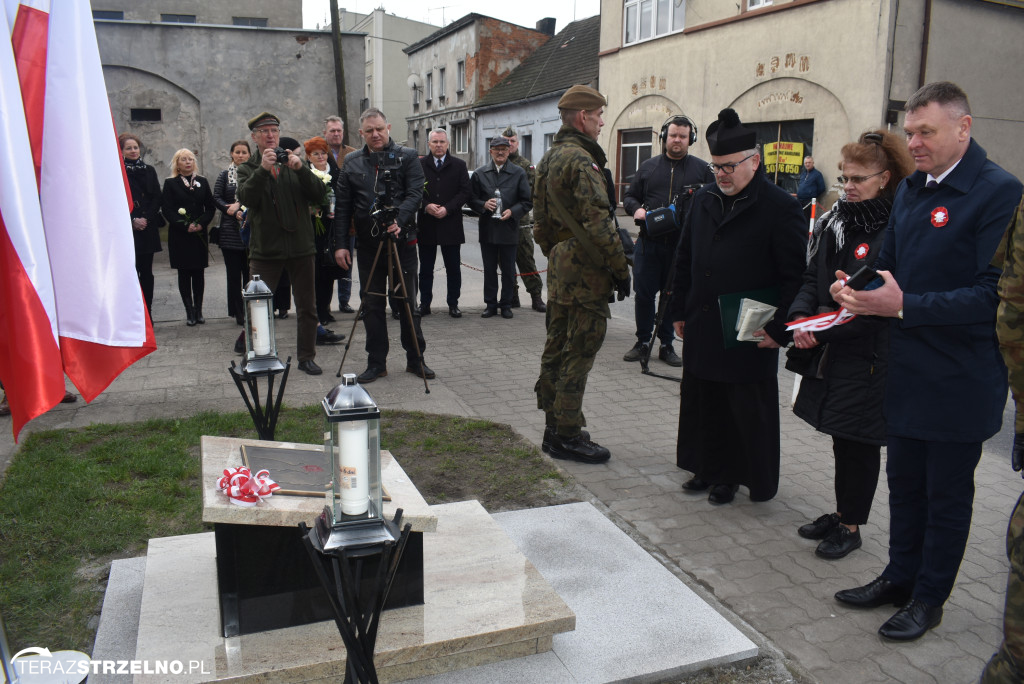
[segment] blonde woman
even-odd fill
[[[207,228],[213,217],[216,209],[210,185],[206,178],[197,175],[197,164],[195,155],[189,149],[179,149],[171,159],[171,177],[166,179],[163,186],[162,209],[165,218],[169,221],[168,246],[171,267],[177,269],[179,290],[186,312],[186,323],[190,326],[205,322],[202,312],[204,289],[204,270],[208,265],[208,243]]]

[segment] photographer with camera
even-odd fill
[[[260,275],[271,290],[276,290],[285,269],[290,278],[297,310],[297,344],[298,368],[309,375],[318,375],[323,372],[315,362],[318,319],[316,311],[314,289],[314,264],[316,249],[309,206],[324,204],[328,189],[294,151],[280,147],[280,119],[271,113],[263,112],[247,122],[258,153],[237,168],[237,197],[248,209],[248,220],[251,226],[250,252],[250,273]]]
[[[623,357],[624,361],[633,362],[648,358],[654,333],[661,340],[658,358],[673,367],[681,367],[682,361],[673,348],[674,332],[668,316],[663,316],[657,331],[653,331],[656,319],[655,298],[660,292],[659,306],[667,305],[667,286],[670,276],[675,249],[693,192],[701,186],[714,180],[706,161],[688,154],[688,149],[697,140],[697,127],[686,115],[671,117],[660,129],[659,138],[664,153],[643,162],[639,167],[623,201],[624,210],[633,216],[640,229],[633,256],[633,275],[635,299],[636,344]],[[652,212],[651,221],[647,221],[647,212]]]
[[[420,316],[415,306],[417,281],[417,256],[414,226],[416,212],[420,206],[423,192],[424,174],[415,150],[395,144],[390,137],[390,125],[381,109],[369,108],[360,115],[360,134],[366,144],[348,156],[336,180],[335,245],[346,245],[334,252],[339,267],[348,268],[353,260],[346,239],[350,223],[354,222],[357,241],[357,256],[368,360],[367,369],[358,376],[358,383],[365,384],[387,375],[388,336],[385,312],[390,246],[384,240],[394,240],[406,289],[405,302],[411,309],[412,327],[406,314],[400,316],[401,340],[407,356],[406,371],[431,380],[436,376],[417,353],[414,333],[421,353],[426,347],[420,326]],[[374,269],[374,258],[379,251],[381,255]]]

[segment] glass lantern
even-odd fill
[[[242,293],[244,309],[246,350],[242,367],[246,373],[261,373],[281,371],[284,367],[277,355],[274,324],[273,305],[273,292],[258,275],[253,275],[251,281],[247,284]]]
[[[380,442],[380,410],[363,387],[357,383],[356,374],[343,375],[342,382],[331,390],[321,403],[325,414],[324,447],[332,479],[326,493],[327,501],[323,512],[316,524],[324,550],[329,550],[332,544],[349,546],[357,542],[376,543],[393,535],[383,516],[383,489],[381,477]]]

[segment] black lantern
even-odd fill
[[[274,325],[273,306],[273,293],[259,275],[254,275],[243,291],[242,296],[245,312],[245,332],[246,348],[245,357],[242,365],[244,372],[252,374],[282,371],[284,367],[277,354]]]

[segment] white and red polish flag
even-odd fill
[[[16,438],[24,423],[50,409],[63,397],[62,373],[66,373],[88,402],[97,397],[125,368],[157,348],[134,267],[134,252],[130,214],[121,161],[107,97],[89,3],[76,1],[5,0],[6,21],[17,74],[14,80],[6,63],[1,78],[5,92],[12,83],[20,83],[20,99],[28,134],[21,146],[32,150],[31,156],[16,160],[11,147],[0,148],[0,188],[12,184],[20,187],[36,179],[30,165],[34,159],[38,172],[37,207],[42,218],[42,234],[27,223],[13,228],[4,221],[7,240],[14,229],[27,234],[18,240],[33,246],[27,267],[20,250],[13,251],[26,278],[16,282],[18,268],[0,270],[0,362],[0,372],[12,410]],[[47,316],[48,324],[25,314],[24,301],[34,294]],[[5,139],[20,135],[6,103],[0,121]],[[0,210],[5,218],[26,201],[22,193],[9,207],[6,193],[0,196]],[[26,373],[48,378],[45,387],[21,379]],[[9,288],[20,286],[23,299],[6,294]],[[50,345],[60,348],[56,369]],[[53,375],[61,381],[59,393],[53,387]]]

